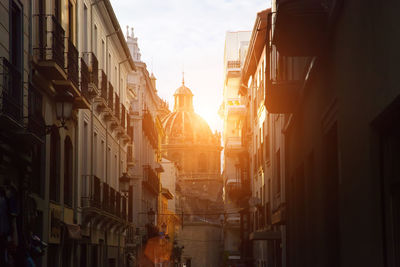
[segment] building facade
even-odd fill
[[[267,84],[265,97],[267,110],[272,113],[288,113],[284,126],[286,158],[287,248],[287,266],[397,266],[400,262],[399,254],[398,215],[399,199],[397,167],[399,136],[397,124],[399,108],[399,97],[397,64],[392,60],[398,56],[399,29],[385,26],[396,20],[398,3],[344,1],[277,1],[272,1],[273,15],[269,18],[268,51]]]
[[[127,169],[127,146],[133,141],[128,132],[127,109],[130,105],[127,98],[126,75],[135,68],[129,51],[109,1],[12,1],[1,1],[2,12],[8,16],[1,24],[8,31],[1,34],[2,75],[1,114],[2,137],[6,138],[2,144],[2,164],[6,164],[0,176],[2,205],[8,203],[1,216],[7,214],[7,220],[3,225],[10,226],[8,233],[1,233],[2,237],[11,234],[15,241],[17,254],[7,253],[9,262],[13,256],[22,267],[29,256],[40,266],[125,266],[125,232],[128,226],[132,226],[132,218],[128,218],[128,191],[121,192],[119,179]],[[31,251],[32,233],[48,244],[44,256],[35,257],[35,253]],[[13,170],[14,162],[19,157],[17,170]],[[15,151],[10,157],[8,145]]]
[[[134,37],[133,27],[127,35],[127,41],[130,53],[135,63],[136,71],[129,73],[127,78],[128,88],[134,92],[135,96],[132,100],[130,107],[130,123],[133,128],[133,135],[135,147],[133,156],[128,163],[129,166],[128,173],[132,180],[134,199],[133,215],[139,229],[140,238],[144,241],[136,244],[136,251],[142,251],[142,247],[146,240],[146,232],[148,239],[150,231],[148,226],[157,227],[157,218],[150,222],[148,218],[148,212],[152,211],[157,214],[160,212],[159,207],[161,199],[161,192],[160,173],[164,171],[160,163],[161,159],[161,140],[164,134],[164,131],[159,118],[159,108],[161,104],[161,100],[157,94],[156,85],[156,79],[153,74],[149,74],[146,64],[142,62],[137,37]]]
[[[227,262],[226,264],[233,264],[238,262],[242,262],[240,250],[241,246],[240,223],[240,212],[243,203],[250,192],[249,187],[245,185],[242,176],[246,172],[246,168],[243,164],[243,156],[246,155],[246,148],[242,143],[242,129],[245,119],[246,111],[246,107],[241,101],[239,92],[241,81],[241,71],[245,58],[251,34],[251,31],[240,31],[238,32],[227,32],[225,37],[224,68],[224,78],[223,100],[219,112],[224,124],[223,129],[223,142],[224,146],[223,163],[224,201],[224,208],[226,214],[224,226],[224,251]]]
[[[268,9],[258,13],[256,19],[242,73],[242,85],[241,92],[246,99],[248,108],[247,133],[249,140],[248,146],[250,167],[249,173],[252,183],[252,198],[249,203],[250,220],[249,241],[251,242],[254,265],[259,266],[266,264],[270,266],[285,266],[286,237],[285,218],[285,148],[284,137],[282,132],[285,121],[285,114],[272,114],[267,111],[265,101],[266,76],[267,56],[267,47],[265,43],[267,20],[272,11]]]

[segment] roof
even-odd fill
[[[136,70],[135,65],[131,56],[130,52],[123,34],[119,23],[114,11],[110,2],[110,0],[107,0],[103,1],[106,8],[107,12],[109,15],[114,28],[125,54],[127,58],[126,60],[127,60],[133,70]]]
[[[246,85],[249,78],[255,71],[257,67],[257,64],[264,48],[266,44],[265,41],[265,34],[267,23],[267,18],[269,13],[271,13],[271,9],[266,9],[256,14],[257,16],[252,33],[247,53],[245,61],[243,66],[242,77],[242,82]]]
[[[193,112],[189,111],[175,111],[177,112],[172,112],[163,118],[162,124],[165,131],[166,136],[168,137],[166,143],[171,143],[175,139],[180,139],[191,140],[195,142],[205,143],[213,141],[213,135],[211,130],[209,126],[205,120],[199,115]]]
[[[174,94],[174,96],[177,95],[189,95],[193,96],[193,94],[191,90],[187,87],[183,83],[181,87],[177,88]]]

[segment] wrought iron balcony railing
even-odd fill
[[[151,115],[146,109],[143,114],[142,127],[145,134],[148,138],[150,142],[150,143],[155,149],[158,148],[158,134],[156,129],[155,124]]]
[[[113,108],[114,101],[113,100],[114,94],[114,90],[112,85],[111,82],[108,82],[108,105],[109,109],[113,110],[114,106]]]
[[[101,93],[100,93],[102,98],[106,101],[108,100],[108,86],[107,88],[108,83],[107,76],[103,70],[101,70],[100,73],[100,89]]]
[[[89,86],[90,76],[89,69],[84,59],[82,57],[81,59],[81,85],[81,91],[82,95],[88,99],[90,98],[89,90]]]
[[[84,207],[94,207],[100,209],[101,209],[102,205],[101,200],[102,195],[101,194],[101,183],[100,179],[96,176],[92,175],[84,175],[82,178],[81,202],[81,206]]]
[[[150,165],[144,165],[143,168],[143,182],[146,187],[155,194],[158,194],[160,190],[160,182],[156,172],[152,169]]]
[[[89,83],[93,83],[96,87],[97,89],[99,86],[99,76],[98,61],[94,53],[92,52],[86,52],[88,53],[83,53],[83,58],[85,62],[88,67],[89,77]]]
[[[79,54],[76,48],[72,42],[68,39],[67,44],[68,44],[67,59],[67,70],[68,78],[78,89],[79,87],[79,68],[78,64],[79,58]]]
[[[57,18],[54,15],[38,14],[33,16],[33,20],[34,26],[37,32],[37,40],[34,46],[34,52],[38,59],[44,61],[52,61],[56,62],[62,70],[65,66],[65,58],[64,54],[65,48],[65,32],[63,28]]]
[[[241,62],[239,61],[228,61],[227,64],[227,68],[230,69],[235,69],[240,68]]]
[[[115,103],[114,113],[117,119],[120,120],[120,101],[119,97],[115,92],[115,101],[114,105]]]
[[[0,70],[1,80],[0,103],[0,114],[6,116],[10,118],[16,122],[22,125],[23,115],[22,116],[23,108],[23,95],[22,76],[20,71],[14,66],[5,58],[0,58]]]
[[[125,106],[121,104],[121,125],[125,130],[126,124],[126,110]]]

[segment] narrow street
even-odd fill
[[[131,1],[127,0],[0,0],[0,267],[343,267],[365,266],[378,267],[400,267],[400,132],[400,78],[398,64],[400,42],[399,1],[309,0]]]

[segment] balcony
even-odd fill
[[[151,115],[147,110],[145,110],[143,116],[142,124],[142,128],[150,143],[154,149],[158,149],[158,134],[156,129],[155,124]]]
[[[314,56],[319,53],[321,44],[325,38],[327,29],[329,11],[325,1],[319,0],[277,0],[277,9],[275,21],[275,28],[273,38],[273,42],[277,47],[278,51],[283,55],[288,56]]]
[[[0,94],[0,125],[3,125],[5,129],[17,129],[23,127],[23,89],[22,76],[19,70],[13,65],[5,58],[0,58],[0,73],[1,77],[0,84],[1,89]]]
[[[107,99],[107,103],[108,111],[105,115],[104,118],[111,123],[111,129],[114,130],[117,125],[117,119],[115,116],[114,97],[114,89],[110,81],[108,83]]]
[[[245,105],[241,105],[236,103],[232,103],[228,102],[226,108],[228,117],[229,116],[233,116],[237,117],[242,118],[244,117],[246,113],[246,109]]]
[[[127,221],[127,197],[108,185],[107,183],[101,182],[99,178],[93,175],[84,175],[82,181],[82,185],[81,206],[83,210],[84,221],[88,222],[92,219],[97,222],[102,221],[106,221],[115,224],[125,225]]]
[[[268,44],[267,49],[267,69],[269,69],[269,73],[266,73],[266,85],[264,99],[267,110],[271,113],[276,113],[280,114],[287,113],[292,113],[295,109],[298,97],[305,80],[307,71],[311,65],[311,57],[289,56],[282,55],[278,50],[277,46],[271,40],[267,40]],[[267,36],[272,36],[272,30],[271,23],[268,23],[267,30]],[[271,20],[271,16],[267,19]]]
[[[135,165],[133,151],[133,146],[129,145],[131,146],[128,146],[127,151],[127,163],[128,167],[131,167]]]
[[[105,113],[105,117],[106,116],[110,115],[111,112],[108,106],[108,83],[107,76],[103,70],[100,70],[99,77],[100,78],[99,85],[100,95],[95,98],[94,100],[97,104],[97,111],[100,113]]]
[[[33,26],[36,32],[37,38],[33,46],[34,56],[34,60],[36,67],[42,74],[45,77],[49,80],[67,80],[67,74],[65,70],[65,32],[57,18],[52,15],[39,14],[33,16]]]
[[[81,205],[82,207],[86,207],[100,209],[102,208],[102,196],[104,197],[105,196],[101,194],[101,183],[100,179],[96,176],[92,175],[84,175],[82,181],[82,186]]]
[[[100,91],[99,88],[99,76],[98,61],[94,53],[90,52],[86,52],[88,53],[83,53],[83,59],[86,64],[88,68],[88,92],[91,98],[98,96]]]
[[[236,151],[236,153],[238,153],[245,149],[242,147],[241,137],[239,136],[233,136],[231,137],[227,137],[227,139],[225,141],[225,147],[224,145],[225,153],[229,154]]]
[[[110,81],[108,83],[108,98],[107,102],[108,106],[111,111],[114,111],[114,89]]]
[[[246,181],[248,180],[242,179],[233,179],[231,178],[226,180],[225,187],[225,191],[228,197],[233,201],[240,201],[251,195],[251,192],[249,182]]]
[[[76,48],[73,43],[69,40],[65,38],[67,46],[67,50],[65,54],[66,56],[66,65],[67,79],[63,80],[53,80],[53,83],[56,90],[62,94],[64,94],[66,91],[70,93],[74,96],[76,100],[76,104],[85,108],[89,105],[88,102],[83,100],[82,97],[81,92],[79,88],[79,54]],[[84,101],[84,103],[80,102]]]
[[[227,70],[229,71],[236,70],[240,70],[241,64],[242,63],[238,60],[234,61],[227,61]]]
[[[144,165],[143,168],[143,185],[151,192],[155,195],[158,195],[160,190],[160,182],[157,173],[152,169],[150,165]]]

